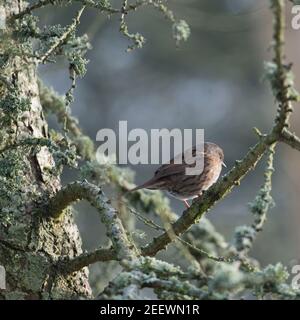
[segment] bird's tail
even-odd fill
[[[132,189],[127,191],[126,193],[132,192],[142,189],[149,189],[153,190],[157,189],[156,183],[154,182],[157,182],[153,179],[151,179],[149,180],[143,184],[136,187]]]

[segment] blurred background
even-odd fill
[[[119,32],[119,15],[108,18],[92,9],[86,10],[77,35],[88,34],[93,48],[87,55],[89,61],[87,75],[77,82],[72,112],[79,119],[84,131],[95,141],[97,131],[102,128],[110,128],[117,131],[119,120],[128,120],[128,129],[143,128],[149,132],[154,128],[205,128],[205,140],[217,143],[224,149],[226,165],[230,168],[236,159],[240,159],[257,139],[251,128],[256,127],[265,132],[271,128],[276,109],[269,85],[263,78],[265,61],[270,61],[270,46],[272,34],[272,18],[267,0],[169,0],[169,6],[179,18],[186,20],[191,29],[191,37],[177,49],[172,36],[171,24],[157,11],[150,7],[144,7],[126,16],[130,32],[143,34],[148,39],[143,49],[127,53],[126,48],[130,43]],[[276,154],[272,196],[277,204],[269,213],[264,229],[259,235],[250,254],[264,265],[280,261],[289,266],[300,257],[300,206],[299,202],[300,180],[300,153],[284,145],[279,145]],[[251,224],[253,218],[246,205],[253,200],[263,180],[263,169],[265,164],[262,160],[257,170],[250,173],[230,195],[211,210],[207,217],[230,242],[236,225]],[[76,217],[82,235],[84,248],[89,250],[101,245],[105,233],[97,214],[88,205],[79,204]],[[70,86],[66,61],[60,61],[56,64],[40,68],[40,77],[62,95]],[[294,72],[296,76],[296,88],[300,89],[300,32],[291,28],[291,5],[287,7],[287,61],[294,62]],[[38,11],[42,24],[70,24],[78,7],[72,6],[59,10],[49,7]],[[130,167],[136,171],[136,184],[140,183],[151,177],[157,165],[138,165]],[[295,111],[292,117],[293,130],[299,130],[299,105],[295,105]],[[172,209],[179,215],[184,210],[183,204],[171,198]],[[74,178],[74,173],[66,171],[64,175],[64,183]],[[95,278],[98,266],[92,266],[91,277]],[[115,7],[120,7],[121,1],[111,1]],[[55,121],[51,119],[50,126],[56,127]]]

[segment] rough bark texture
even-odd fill
[[[0,133],[0,197],[0,264],[6,268],[7,289],[0,291],[0,299],[55,299],[86,298],[91,296],[91,291],[88,281],[88,272],[86,268],[67,276],[58,274],[53,266],[56,261],[62,257],[71,258],[76,256],[82,252],[80,235],[69,210],[58,220],[42,218],[43,213],[37,209],[45,198],[57,191],[61,187],[59,178],[53,170],[54,166],[54,161],[47,147],[43,147],[36,153],[20,146],[14,148],[14,144],[25,138],[32,137],[38,138],[47,136],[47,124],[44,119],[40,102],[37,82],[36,67],[32,65],[21,66],[22,60],[17,56],[1,68],[1,76],[5,76],[18,91],[18,99],[29,98],[28,110],[15,117],[11,123],[1,126]],[[0,9],[5,12],[7,18],[23,8],[23,0],[0,0]],[[1,82],[0,87],[1,100],[7,98],[10,89]],[[3,55],[7,49],[5,42],[1,41],[0,55]],[[2,111],[0,119],[7,116]],[[6,26],[8,32],[13,26]],[[15,107],[9,104],[8,108]],[[19,40],[15,39],[15,44]]]

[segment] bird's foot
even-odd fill
[[[183,200],[184,203],[187,208],[190,208],[190,206],[188,202],[186,201],[188,200]]]

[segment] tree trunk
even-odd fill
[[[22,50],[24,44],[16,37],[11,37],[13,30],[17,25],[16,21],[9,25],[8,19],[13,13],[17,13],[24,8],[24,2],[20,0],[0,0],[0,9],[2,20],[5,13],[7,23],[1,31],[1,75],[2,79],[0,84],[1,104],[0,119],[1,123],[0,134],[0,185],[0,263],[6,270],[6,290],[0,290],[0,299],[58,299],[87,298],[91,296],[91,291],[88,281],[88,272],[87,268],[67,276],[58,273],[54,266],[58,259],[65,257],[70,258],[76,256],[82,252],[81,241],[77,227],[73,220],[72,212],[68,209],[59,221],[43,218],[43,210],[38,209],[43,201],[61,188],[59,176],[55,171],[55,165],[52,155],[46,146],[40,147],[37,152],[19,142],[29,138],[48,138],[47,124],[43,116],[38,90],[36,68],[34,64],[27,63],[12,51],[12,47]]]

